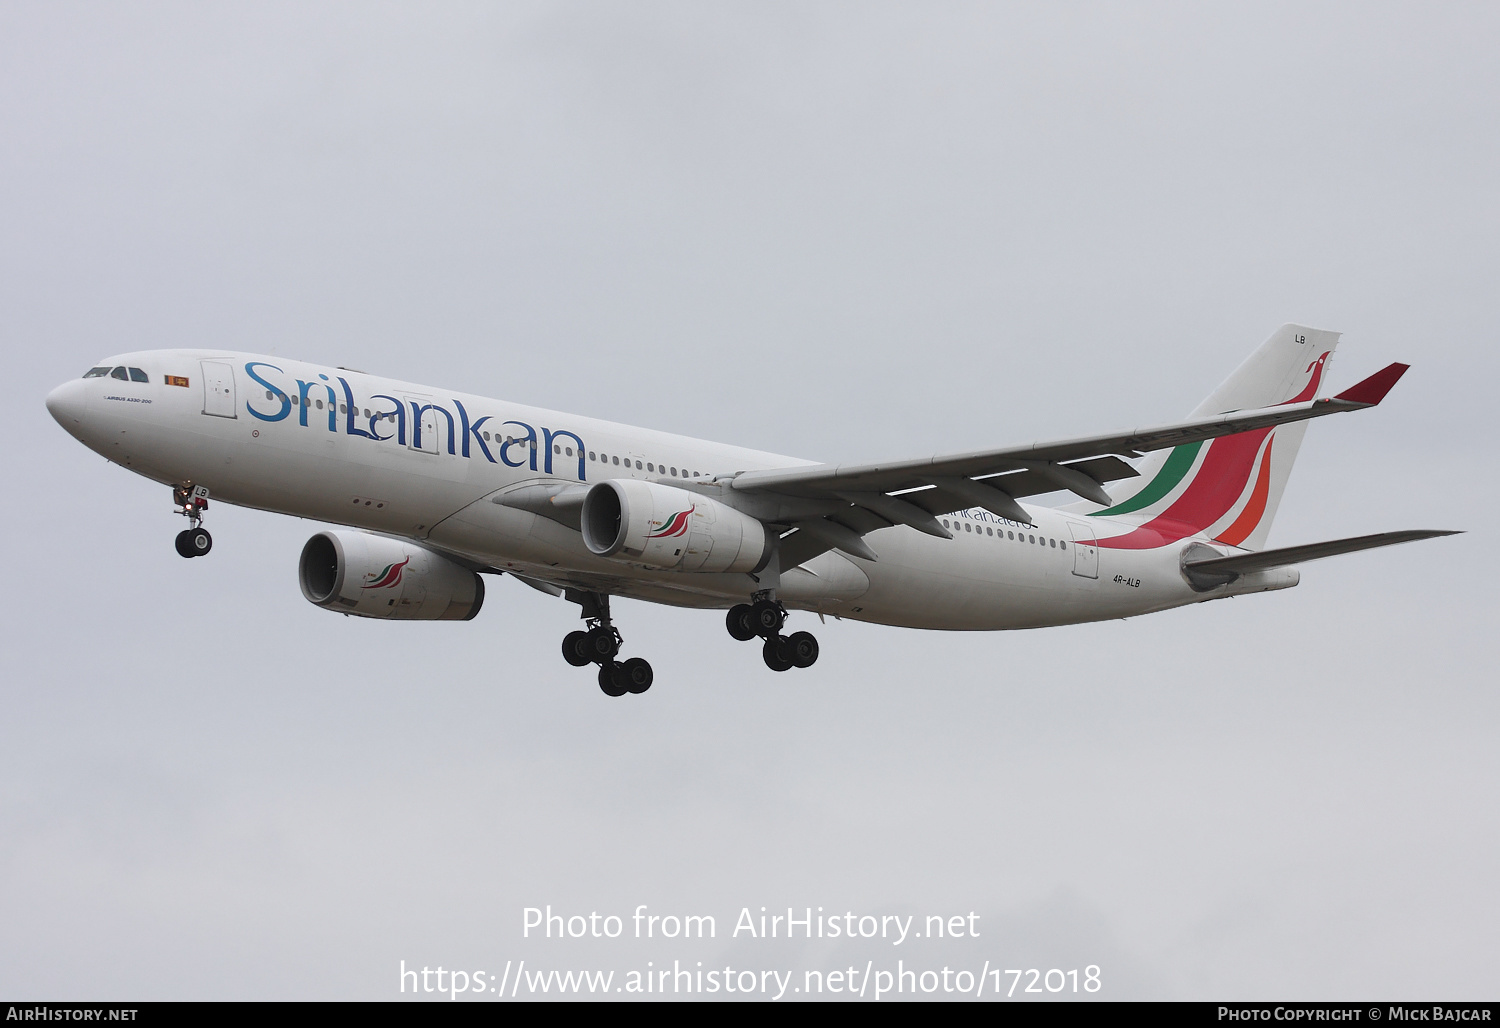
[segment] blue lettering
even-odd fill
[[[249,362],[244,366],[248,376],[265,389],[274,393],[280,404],[280,409],[274,414],[264,414],[254,409],[248,400],[246,405],[248,413],[257,419],[268,422],[274,422],[282,420],[288,416],[291,406],[290,398],[283,390],[269,382],[256,373],[255,368],[261,366],[281,373],[281,369],[263,362]]]
[[[308,423],[307,416],[308,410],[311,403],[308,394],[313,385],[298,379],[297,383],[299,390],[299,423],[302,427],[306,427]]]
[[[424,404],[419,406],[415,401],[411,401],[413,416],[413,448],[422,449],[421,433],[422,429],[422,416],[426,411],[431,410],[442,414],[447,421],[448,435],[448,451],[451,455],[456,453],[455,436],[455,424],[451,413],[441,406],[433,404]]]
[[[392,436],[379,436],[376,427],[377,421],[394,416],[397,423],[396,439],[401,447],[406,445],[405,407],[401,401],[392,396],[384,394],[374,394],[371,400],[386,399],[393,403],[394,407],[389,411],[376,411],[371,414],[370,429],[372,438],[380,440],[389,440]]]
[[[548,475],[553,473],[554,439],[568,438],[577,444],[578,466],[578,476],[580,481],[585,480],[585,465],[586,455],[584,445],[577,435],[564,430],[555,431],[542,427],[545,434],[545,471]]]
[[[510,467],[520,467],[525,464],[525,460],[514,461],[509,460],[508,451],[512,446],[519,446],[526,447],[529,451],[530,470],[537,471],[536,451],[537,447],[537,437],[534,429],[527,424],[517,421],[506,421],[504,425],[516,425],[525,429],[527,433],[526,437],[513,439],[509,438],[500,446],[500,461]]]
[[[328,414],[328,432],[337,433],[337,405],[336,396],[331,386],[325,384],[326,398]],[[320,373],[319,378],[327,382],[328,376]]]
[[[359,436],[367,438],[375,438],[375,436],[356,427],[355,418],[358,412],[350,386],[341,375],[338,380],[342,386],[347,402],[347,434],[354,436]]]
[[[454,401],[460,415],[462,432],[462,456],[470,458],[470,436],[476,442],[486,457],[491,463],[495,462],[479,430],[484,423],[492,419],[489,415],[480,418],[471,424],[462,402],[455,398]]]

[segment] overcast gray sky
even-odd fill
[[[10,611],[0,624],[0,996],[15,998],[395,998],[399,962],[500,973],[502,966],[643,968],[645,960],[798,970],[904,959],[907,967],[1101,967],[1105,998],[1495,998],[1500,981],[1495,555],[1496,282],[1500,280],[1500,8],[1482,4],[71,4],[0,4],[0,324],[9,381],[1,416]],[[1105,624],[1020,633],[946,635],[830,622],[815,669],[775,676],[710,613],[617,603],[628,645],[658,671],[648,696],[612,702],[557,653],[577,609],[501,578],[473,623],[398,625],[335,617],[300,598],[294,564],[313,523],[215,505],[211,559],[179,560],[168,492],[85,451],[46,415],[45,392],[107,353],[196,345],[270,352],[817,459],[896,457],[1100,431],[1183,415],[1277,326],[1289,320],[1343,331],[1335,387],[1401,359],[1414,367],[1381,409],[1312,425],[1270,540],[1273,546],[1400,528],[1464,528],[1468,535],[1306,565],[1298,589]],[[741,907],[879,914],[980,913],[980,939],[849,945],[729,938]],[[719,938],[690,944],[523,941],[521,908],[549,904],[563,912],[715,914]]]

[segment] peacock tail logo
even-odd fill
[[[378,572],[367,574],[362,589],[392,588],[400,584],[404,569],[411,559],[410,557],[400,562],[388,565],[382,570]]]
[[[671,538],[685,534],[687,530],[689,517],[696,509],[695,505],[687,510],[675,513],[665,520],[662,526],[654,532],[648,534],[647,539]]]
[[[1215,536],[1216,540],[1237,546],[1255,530],[1264,514],[1270,491],[1270,460],[1275,428],[1271,427],[1176,446],[1154,479],[1135,495],[1121,503],[1089,515],[1096,517],[1129,513],[1149,507],[1173,492],[1185,480],[1187,486],[1165,510],[1127,534],[1098,540],[1101,547],[1116,549],[1147,549],[1166,545],[1207,530],[1222,520],[1241,500],[1244,504],[1235,520]],[[1311,362],[1303,372],[1311,377],[1299,393],[1277,406],[1310,402],[1316,395],[1330,350]],[[1206,451],[1201,462],[1197,461],[1201,451]]]

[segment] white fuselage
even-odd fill
[[[752,576],[659,570],[594,555],[571,526],[494,500],[497,493],[525,482],[593,483],[610,478],[634,478],[683,487],[734,503],[727,482],[738,472],[806,465],[813,462],[343,370],[258,355],[173,350],[130,353],[102,363],[142,368],[147,383],[103,377],[66,382],[48,398],[49,409],[72,435],[110,460],[164,484],[205,486],[215,500],[413,539],[472,563],[549,583],[685,606],[724,607],[743,602],[762,585]],[[955,537],[947,541],[898,525],[865,536],[878,562],[830,551],[782,574],[778,595],[788,606],[882,624],[953,630],[1017,629],[1124,617],[1216,597],[1294,585],[1294,570],[1248,576],[1229,586],[1194,592],[1180,571],[1182,551],[1202,538],[1152,549],[1110,551],[1090,545],[1100,519],[1029,505],[1033,528],[975,509],[943,516]]]

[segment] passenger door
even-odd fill
[[[407,395],[406,399],[408,413],[414,413],[421,409],[420,416],[414,416],[408,441],[409,448],[421,452],[436,454],[440,452],[438,412],[428,405],[432,403],[430,398]]]
[[[208,361],[200,361],[203,373],[204,393],[203,414],[213,416],[233,419],[237,418],[234,376],[232,365],[226,362]]]
[[[1090,525],[1068,521],[1073,543],[1075,562],[1073,574],[1082,577],[1098,579],[1098,555],[1097,538]]]

